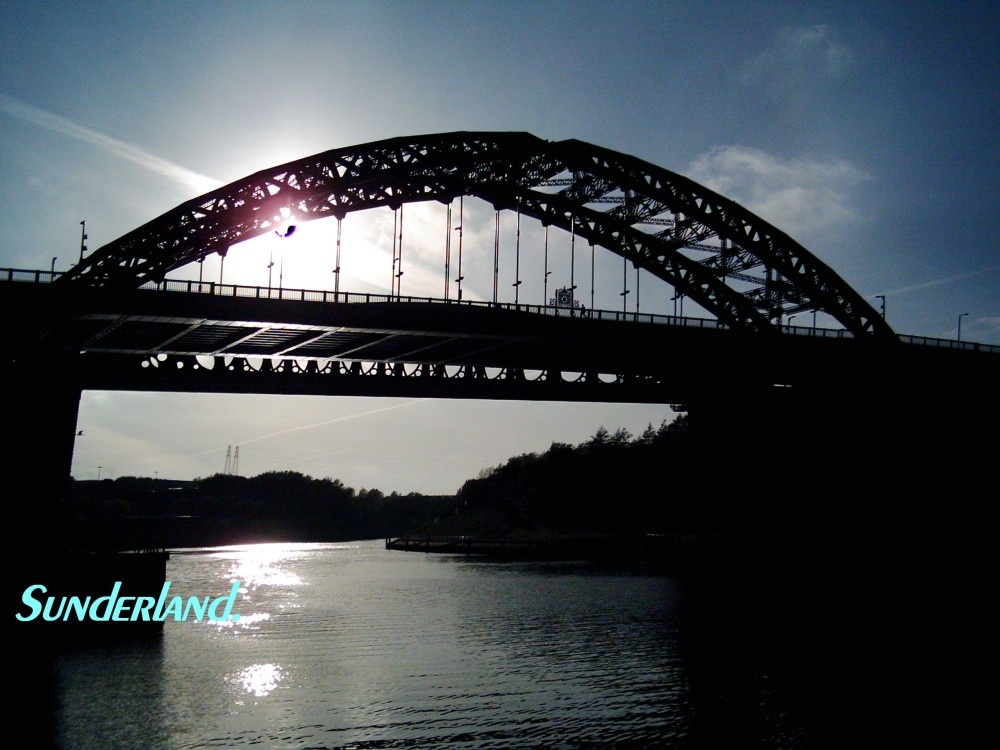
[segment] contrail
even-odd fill
[[[222,182],[213,178],[200,174],[124,142],[102,134],[75,123],[65,118],[20,101],[5,94],[0,94],[0,111],[18,119],[97,147],[155,173],[195,190],[200,194],[221,186]]]
[[[393,410],[429,400],[425,398],[407,401],[403,403],[343,416],[317,423],[293,427],[270,433],[238,443],[238,445],[242,446],[272,438],[278,436],[304,430],[311,429],[360,417]],[[223,450],[219,448],[215,448],[191,455],[185,458],[194,458]]]
[[[993,266],[984,269],[929,281],[885,292],[885,296],[907,293],[949,283],[965,280],[986,274],[1000,272],[1000,266]],[[879,295],[867,295],[867,298],[874,298]]]

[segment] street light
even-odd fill
[[[791,330],[792,326],[792,320],[797,316],[795,315],[790,315],[788,318],[787,324],[789,331]]]
[[[958,329],[957,340],[961,342],[961,336],[962,318],[970,314],[967,312],[959,315],[958,318]]]
[[[886,312],[885,295],[876,295],[875,298],[880,300],[881,304],[881,315],[884,321],[886,316]]]
[[[57,257],[53,257],[51,263],[51,272],[54,276],[54,266],[57,259]]]

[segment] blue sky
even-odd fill
[[[401,135],[466,130],[519,130],[549,139],[576,138],[643,158],[714,188],[788,232],[870,300],[885,294],[888,321],[900,333],[953,338],[962,312],[962,338],[1000,344],[1000,232],[997,208],[1000,5],[986,2],[504,2],[100,2],[53,3],[4,1],[0,8],[0,171],[7,198],[0,220],[0,267],[65,269],[77,260],[83,218],[92,250],[211,188],[268,167],[326,150]],[[545,450],[553,440],[580,442],[602,425],[637,430],[673,417],[668,407],[86,393],[82,401],[74,476],[141,474],[189,478],[222,470],[227,445],[240,445],[243,474],[286,467],[386,491],[451,492],[469,477],[520,452]],[[391,216],[365,212],[345,220],[345,288],[388,289]],[[406,294],[434,293],[440,286],[440,205],[411,209]],[[319,287],[330,282],[308,241],[322,242],[327,228],[316,226],[299,245],[280,247],[287,286]],[[263,284],[271,244],[235,247],[226,260],[226,281]],[[482,242],[482,267],[492,260],[492,212],[470,204],[467,241],[473,270],[477,237]],[[645,310],[665,304],[650,280],[640,282]],[[601,284],[599,306],[615,306],[619,287]],[[473,275],[468,293],[488,295],[490,283]],[[541,297],[538,283],[521,291]],[[525,226],[526,243],[539,231]]]

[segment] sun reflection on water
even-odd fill
[[[224,629],[234,633],[259,633],[262,625],[271,619],[273,613],[282,610],[295,609],[299,607],[297,588],[306,584],[297,571],[304,557],[314,552],[314,545],[295,543],[263,543],[257,544],[215,548],[211,556],[228,562],[225,577],[230,584],[235,581],[240,582],[239,596],[234,610],[240,615],[239,621],[213,622],[220,630]]]
[[[267,621],[271,618],[269,613],[256,612],[251,614],[241,614],[238,621],[229,620],[227,621],[215,621],[210,623],[220,629],[227,628],[244,630],[259,630],[259,624]]]
[[[243,669],[234,676],[234,681],[240,685],[244,691],[256,697],[262,697],[266,696],[275,689],[284,676],[281,666],[273,663],[258,663]]]
[[[301,577],[281,564],[298,555],[302,545],[281,543],[253,545],[237,548],[223,554],[234,558],[228,572],[231,579],[242,581],[242,589],[252,590],[258,586],[297,586],[302,584]]]

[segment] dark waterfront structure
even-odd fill
[[[631,402],[683,405],[690,414],[694,463],[688,477],[703,500],[716,509],[717,529],[754,539],[717,559],[723,570],[765,560],[769,570],[798,571],[808,587],[807,564],[862,572],[873,617],[837,634],[853,646],[851,664],[879,663],[873,691],[898,690],[912,672],[908,648],[930,633],[960,660],[973,656],[985,618],[982,589],[992,543],[982,511],[995,489],[996,427],[1000,412],[1000,347],[900,335],[836,273],[778,229],[725,198],[679,175],[629,156],[578,141],[548,142],[524,133],[459,133],[393,139],[335,150],[263,171],[194,199],[92,253],[69,272],[0,270],[0,296],[4,311],[2,376],[12,444],[2,453],[6,478],[26,477],[32,495],[14,497],[15,550],[35,555],[75,545],[59,512],[68,487],[80,394],[85,389]],[[692,300],[715,317],[706,320],[544,304],[498,303],[452,298],[447,270],[443,299],[415,299],[399,294],[359,295],[338,290],[323,292],[170,280],[167,274],[216,253],[226,256],[238,242],[275,230],[281,218],[299,222],[421,201],[451,203],[466,196],[485,200],[497,211],[516,211],[613,253],[664,282],[663,293]],[[837,329],[789,326],[789,316],[817,311],[837,321]],[[950,663],[930,665],[937,685],[954,676]],[[34,571],[13,576],[15,603]]]

